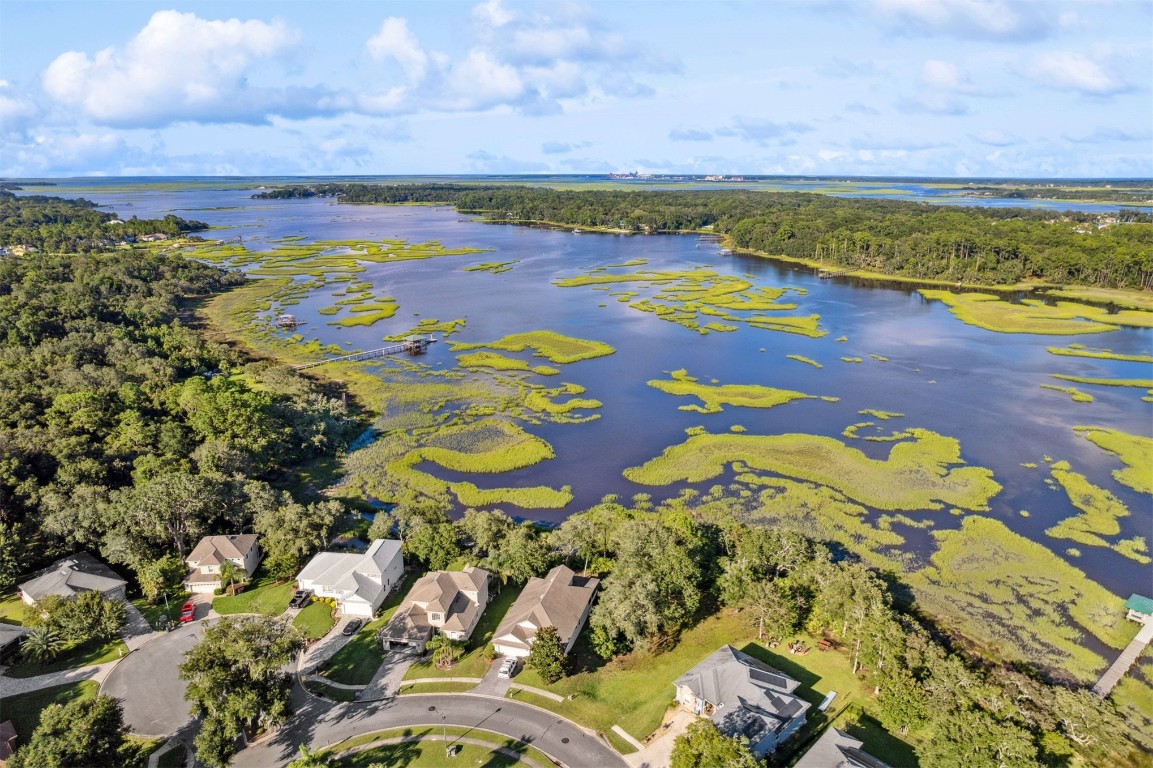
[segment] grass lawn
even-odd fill
[[[834,727],[862,741],[864,751],[892,766],[906,766],[910,768],[916,768],[919,764],[912,746],[898,737],[889,733],[872,716],[862,713],[857,707],[852,707],[834,722]]]
[[[503,588],[488,605],[466,647],[466,653],[451,669],[443,670],[437,669],[431,660],[414,663],[409,669],[404,679],[435,677],[483,677],[489,666],[481,657],[483,650],[491,641],[497,627],[522,590],[519,586],[508,585]]]
[[[315,680],[308,680],[303,683],[305,688],[310,692],[338,702],[351,702],[356,700],[357,691],[344,689],[331,686]]]
[[[475,687],[476,683],[464,682],[412,682],[401,686],[398,691],[398,695],[413,694],[425,694],[440,693],[463,692],[471,690]]]
[[[24,604],[17,593],[12,593],[4,596],[0,603],[0,622],[18,625],[23,625],[24,621]]]
[[[323,752],[327,757],[354,748],[386,739],[402,738],[414,740],[404,744],[384,745],[343,758],[336,764],[344,768],[362,768],[373,763],[410,768],[448,768],[452,766],[481,766],[488,768],[517,765],[521,761],[496,754],[491,748],[474,745],[461,745],[461,751],[454,758],[446,758],[442,736],[447,735],[451,744],[454,736],[487,742],[494,747],[503,747],[542,766],[549,766],[553,763],[545,754],[526,744],[492,732],[479,729],[450,726],[446,728],[426,726],[389,730],[360,735],[334,745]]]
[[[267,616],[277,616],[286,610],[296,587],[294,582],[277,583],[259,568],[257,575],[244,592],[234,596],[223,596],[213,599],[212,607],[220,614],[227,615],[250,613],[255,613]]]
[[[382,607],[379,617],[365,625],[353,638],[322,666],[321,673],[335,682],[352,685],[367,685],[375,674],[384,659],[385,653],[381,644],[376,637],[377,632],[386,625],[421,573],[414,571],[407,575],[400,585],[388,597]]]
[[[189,599],[190,594],[183,593],[179,595],[169,595],[167,608],[163,599],[157,604],[153,605],[143,598],[137,598],[130,601],[132,605],[136,607],[155,631],[165,628],[161,623],[166,617],[172,626],[176,625],[184,602]]]
[[[866,707],[870,701],[860,682],[852,675],[850,661],[843,652],[813,650],[805,656],[791,655],[781,647],[782,655],[751,641],[751,630],[734,614],[722,612],[705,619],[684,634],[675,648],[659,655],[639,651],[611,661],[598,668],[581,661],[585,651],[577,656],[575,668],[584,669],[552,685],[546,685],[532,669],[526,669],[517,675],[516,683],[541,688],[566,697],[565,701],[557,702],[516,692],[509,696],[523,699],[606,734],[616,723],[637,739],[643,739],[656,729],[673,699],[675,679],[726,643],[730,644],[782,671],[801,682],[796,694],[817,705],[830,690],[837,690],[838,696],[834,709],[838,710],[854,701]],[[812,647],[816,645],[816,639],[799,635]],[[579,650],[584,642],[583,635],[576,646]]]
[[[116,660],[128,653],[128,647],[117,637],[107,641],[95,639],[66,648],[51,662],[40,664],[29,661],[11,668],[4,674],[13,678],[24,678]]]
[[[335,625],[336,621],[332,616],[333,608],[325,603],[314,601],[304,608],[293,620],[293,626],[301,630],[308,639],[318,639],[326,635]]]
[[[99,690],[99,685],[93,681],[82,682],[52,687],[29,693],[0,698],[0,721],[11,719],[20,738],[20,743],[26,743],[38,724],[41,712],[51,704],[65,704],[78,699],[94,698]]]

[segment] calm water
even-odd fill
[[[1073,469],[1118,496],[1133,513],[1121,521],[1121,538],[1153,533],[1153,502],[1110,478],[1119,462],[1072,432],[1073,425],[1096,425],[1153,437],[1153,404],[1141,402],[1142,389],[1076,385],[1095,396],[1092,404],[1073,403],[1066,394],[1039,388],[1055,373],[1112,378],[1153,378],[1153,365],[1053,356],[1044,347],[1080,343],[1124,353],[1150,353],[1153,331],[1130,329],[1083,337],[1050,337],[993,333],[961,324],[943,306],[923,300],[912,288],[870,287],[847,280],[818,280],[814,274],[762,259],[721,255],[716,245],[691,236],[623,236],[569,233],[471,222],[449,209],[339,205],[322,200],[257,201],[244,189],[102,192],[87,188],[84,195],[126,216],[148,217],[173,212],[226,228],[206,235],[241,236],[250,248],[266,247],[265,240],[294,234],[317,240],[402,238],[414,242],[439,240],[447,247],[484,247],[494,252],[465,257],[372,265],[360,277],[400,303],[398,316],[365,329],[331,326],[315,310],[334,302],[327,294],[309,297],[291,311],[306,321],[302,334],[350,348],[375,348],[385,336],[405,331],[421,318],[467,318],[467,327],[453,341],[485,342],[516,332],[544,329],[610,343],[615,355],[561,367],[562,375],[541,380],[550,386],[573,381],[603,403],[598,422],[529,428],[555,446],[557,459],[510,474],[466,477],[482,487],[571,484],[576,498],[567,510],[532,515],[554,521],[597,502],[605,493],[672,495],[679,489],[639,486],[623,479],[621,473],[685,439],[684,429],[701,424],[715,434],[739,423],[751,434],[811,433],[839,437],[846,425],[875,419],[857,414],[861,408],[900,412],[906,417],[881,423],[886,431],[919,426],[960,440],[964,461],[993,469],[1004,490],[991,501],[992,514],[1012,529],[1059,552],[1076,545],[1084,555],[1069,561],[1118,594],[1149,591],[1150,569],[1110,551],[1047,538],[1044,529],[1075,513],[1063,491],[1047,488],[1044,456],[1070,461]],[[750,328],[705,336],[630,308],[592,287],[557,288],[551,282],[591,267],[645,258],[647,270],[684,270],[701,264],[722,273],[752,275],[759,285],[804,289],[781,300],[798,303],[796,315],[819,314],[827,335],[819,339]],[[759,384],[840,398],[837,403],[806,399],[768,410],[728,408],[710,416],[677,410],[696,399],[671,397],[645,385],[681,367],[704,382]],[[482,261],[520,261],[504,275],[463,271],[461,267]],[[433,345],[424,362],[448,369],[456,359],[444,343]],[[892,444],[850,441],[876,459],[887,455]],[[955,527],[959,519],[944,511],[912,514],[932,516],[938,528]],[[825,365],[819,370],[784,357],[801,354]],[[915,531],[900,529],[910,543],[927,540]],[[860,365],[842,362],[841,357],[862,357]],[[448,480],[464,476],[437,472]]]

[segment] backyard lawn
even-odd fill
[[[723,645],[729,644],[782,671],[800,682],[797,695],[815,705],[819,704],[828,692],[835,690],[839,694],[830,712],[839,712],[853,702],[867,713],[873,701],[852,673],[850,660],[842,650],[819,651],[815,649],[818,639],[798,634],[813,650],[803,656],[790,655],[783,646],[772,650],[750,640],[751,630],[734,614],[723,612],[705,619],[684,634],[675,648],[662,654],[638,652],[572,675],[552,685],[545,685],[534,670],[525,669],[514,680],[519,684],[541,688],[566,697],[565,701],[559,702],[513,690],[508,696],[546,708],[608,735],[613,725],[619,725],[637,739],[644,739],[659,726],[664,713],[673,702],[674,690],[673,681]],[[899,753],[900,749],[888,743],[885,750],[890,754]],[[576,646],[579,650],[585,641],[583,635]]]
[[[313,601],[298,614],[293,621],[293,626],[300,630],[309,639],[318,639],[324,636],[332,629],[336,622],[332,615],[334,608],[323,602]]]
[[[435,667],[431,660],[416,662],[409,669],[404,679],[435,677],[483,677],[489,666],[481,657],[483,650],[491,641],[497,627],[521,591],[519,586],[507,585],[493,599],[486,608],[466,647],[466,652],[458,662],[450,669],[442,670]]]
[[[237,595],[216,597],[211,605],[215,611],[222,615],[230,615],[248,613],[255,613],[267,616],[277,616],[286,610],[296,588],[294,581],[278,583],[259,568],[256,576],[245,591]]]
[[[38,725],[41,712],[53,703],[66,704],[74,700],[96,697],[100,687],[95,681],[81,681],[83,682],[62,685],[8,697],[0,698],[0,721],[11,720],[21,741],[25,743]]]

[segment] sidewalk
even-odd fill
[[[119,660],[95,665],[45,674],[26,678],[20,678],[0,677],[0,697],[7,697],[31,692],[51,687],[88,680],[92,680],[101,684]]]

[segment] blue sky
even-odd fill
[[[0,174],[8,176],[153,175],[580,173],[638,170],[654,173],[1056,177],[1152,177],[1153,162],[1153,1],[813,0],[806,2],[512,2],[385,2],[202,2],[1,0],[0,5]]]

